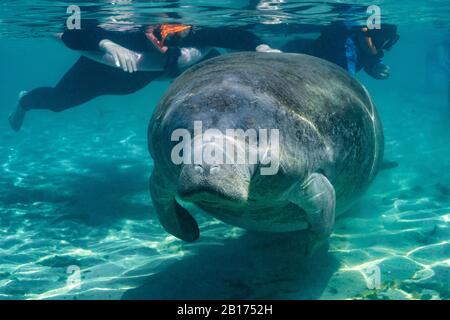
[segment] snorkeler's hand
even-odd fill
[[[258,52],[269,53],[282,53],[282,51],[278,49],[271,48],[269,45],[265,44],[260,44],[262,45],[257,46],[255,50]]]
[[[384,80],[388,78],[389,78],[391,71],[389,66],[384,64],[380,62],[373,65],[374,66],[369,66],[365,67],[365,71],[371,76],[376,79],[380,80]]]
[[[109,40],[105,39],[105,40],[100,41],[99,46],[102,50],[109,54],[113,57],[115,64],[118,68],[122,68],[126,72],[132,73],[137,71],[137,63],[141,57],[141,55],[128,49],[121,46]]]
[[[178,67],[181,68],[185,68],[190,66],[200,61],[204,56],[204,55],[201,49],[193,47],[188,47],[190,48],[181,48],[180,50],[180,54],[177,60]]]

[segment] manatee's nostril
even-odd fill
[[[200,165],[195,165],[194,169],[197,173],[202,174],[204,173],[204,170],[202,166]]]
[[[216,174],[220,171],[220,167],[217,165],[213,166],[210,168],[210,174]]]

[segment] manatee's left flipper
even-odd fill
[[[324,175],[317,173],[313,173],[296,189],[291,196],[291,201],[299,206],[306,212],[308,221],[310,228],[309,228],[312,245],[316,247],[326,240],[333,230],[335,218],[336,197],[334,188],[329,181]]]
[[[150,179],[150,191],[152,198],[153,204],[160,222],[166,231],[178,238],[187,242],[193,242],[199,238],[199,228],[196,221],[189,212],[180,205],[179,205],[174,196],[155,170],[154,170]]]

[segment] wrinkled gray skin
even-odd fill
[[[325,238],[332,232],[335,216],[347,210],[364,192],[377,174],[383,157],[384,142],[381,124],[375,107],[363,86],[338,66],[314,57],[296,54],[262,53],[238,53],[219,57],[192,67],[175,81],[157,106],[149,127],[149,148],[154,161],[154,168],[150,182],[150,189],[155,209],[162,225],[171,234],[185,241],[195,241],[199,236],[199,228],[191,214],[180,205],[177,199],[193,203],[214,217],[227,223],[251,230],[282,232],[308,229],[313,238]],[[174,165],[171,160],[171,151],[176,142],[171,142],[171,134],[175,129],[185,128],[193,132],[193,122],[203,120],[203,131],[209,128],[228,129],[280,129],[280,169],[276,175],[262,176],[258,165],[222,165],[216,166]]]

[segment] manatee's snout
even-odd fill
[[[201,164],[188,164],[183,166],[179,179],[178,188],[178,193],[181,199],[192,202],[216,203],[225,201],[244,202],[248,199],[250,176],[250,171],[248,166],[242,165],[227,164],[213,165]]]

